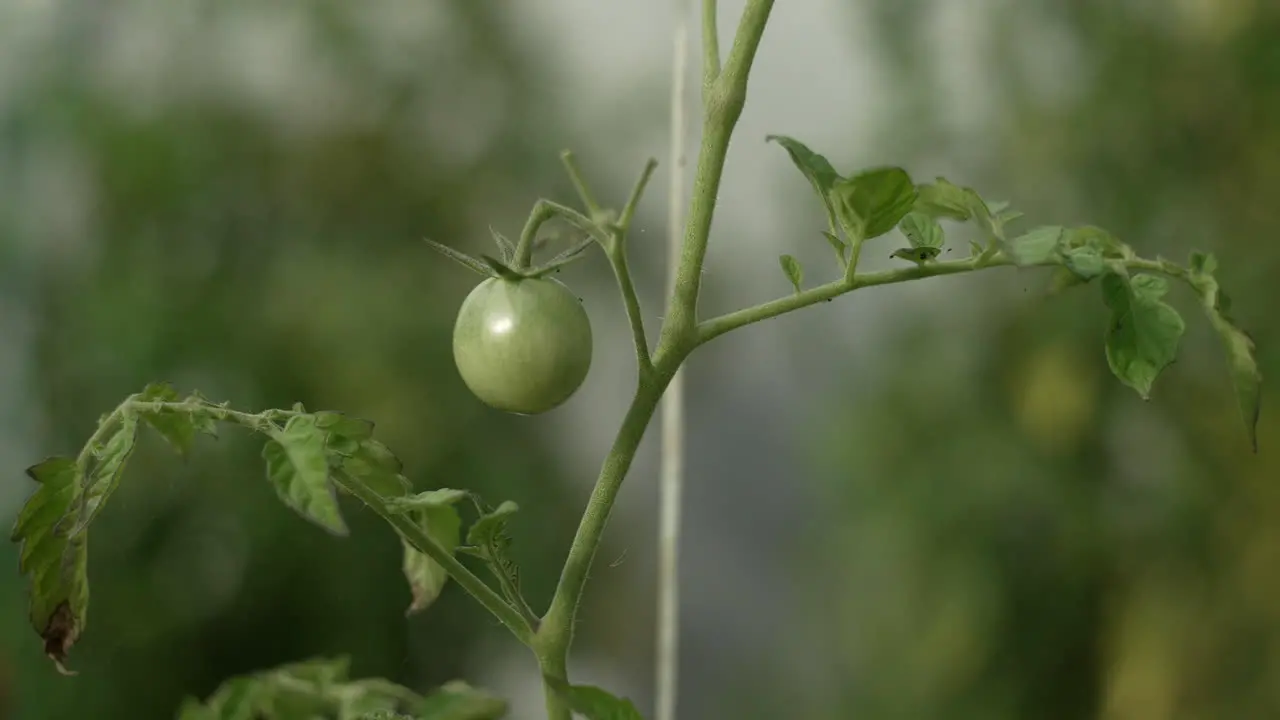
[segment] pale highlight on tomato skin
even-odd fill
[[[454,359],[464,383],[481,400],[495,409],[521,414],[536,414],[548,411],[564,403],[583,383],[591,366],[593,341],[589,319],[579,299],[563,284],[553,279],[540,278],[515,281],[493,278],[482,282],[466,297],[459,310],[453,334]]]

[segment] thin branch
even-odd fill
[[[702,0],[703,82],[702,92],[704,103],[721,71],[721,60],[719,46],[717,13],[718,5],[718,0]]]
[[[595,200],[588,188],[580,168],[572,151],[565,150],[561,152],[561,160],[580,199],[592,220],[597,222],[602,216],[603,212],[601,207]]]
[[[649,181],[658,166],[658,161],[651,157],[647,162],[631,192],[630,196],[619,217],[618,226],[624,231],[629,230],[632,219]]]
[[[626,236],[619,233],[614,235],[606,251],[606,255],[614,272],[621,292],[632,333],[639,370],[642,378],[652,373],[653,367],[641,308],[631,275],[626,254]]]
[[[732,330],[826,301],[861,288],[893,284],[930,277],[959,274],[997,267],[1014,266],[1015,260],[999,251],[988,257],[981,255],[960,260],[930,263],[864,274],[838,280],[790,295],[701,322],[697,327],[696,344],[701,345]],[[1161,273],[1188,282],[1186,275],[1179,268],[1157,261],[1134,257],[1121,262],[1127,269]],[[1060,266],[1062,262],[1050,260],[1022,267],[1037,267]]]

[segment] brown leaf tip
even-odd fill
[[[80,623],[71,608],[69,602],[64,601],[55,608],[41,636],[44,641],[44,649],[46,654],[55,664],[62,675],[72,676],[78,674],[67,669],[62,662],[66,660],[69,649],[75,644],[80,632]]]

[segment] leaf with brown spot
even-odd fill
[[[41,485],[20,510],[10,540],[20,543],[18,570],[30,580],[30,620],[44,642],[46,654],[57,664],[60,671],[67,673],[63,661],[85,627],[89,591],[87,577],[87,533],[82,532],[69,539],[67,534],[68,526],[76,519],[79,507],[78,469],[73,459],[54,456],[28,469],[27,474]]]

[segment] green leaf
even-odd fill
[[[317,425],[317,417],[310,415],[295,415],[288,421],[283,429],[271,431],[262,452],[267,468],[267,476],[283,502],[304,517],[335,534],[344,536],[349,532],[340,512],[335,491],[330,479],[327,451],[327,433]]]
[[[483,262],[466,254],[444,245],[428,239],[424,239],[428,246],[450,259],[477,273],[487,277],[496,277],[497,275]]]
[[[885,167],[867,170],[851,178],[838,180],[830,191],[837,201],[837,213],[849,236],[867,240],[883,235],[893,229],[912,208],[917,198],[917,191],[908,173],[900,167]]]
[[[402,538],[404,553],[402,569],[411,589],[412,601],[405,614],[409,615],[420,612],[430,606],[439,595],[448,580],[448,575],[441,565],[411,545],[407,540]],[[452,554],[460,543],[461,519],[457,511],[451,504],[466,495],[452,490],[439,491],[438,503],[420,506],[407,512],[432,540]]]
[[[1059,267],[1054,269],[1053,275],[1051,276],[1047,290],[1048,295],[1054,295],[1074,287],[1085,284],[1088,280],[1080,277],[1076,273],[1065,267]]]
[[[797,259],[790,255],[785,254],[780,257],[780,264],[785,274],[797,293],[801,292],[803,277],[803,269]]]
[[[378,677],[352,681],[348,679],[348,658],[322,658],[283,666],[275,669],[229,679],[203,702],[190,698],[184,701],[178,720],[315,720],[319,718],[336,718],[340,720],[381,717],[389,718],[408,717],[396,715],[395,711],[422,704],[423,698],[410,690]]]
[[[407,495],[411,489],[411,483],[402,474],[402,463],[385,445],[378,441],[371,439],[361,440],[355,448],[346,453],[341,451],[347,449],[348,442],[341,438],[337,444],[341,448],[335,450],[335,436],[331,434],[329,438],[330,460],[337,463],[343,472],[357,479],[384,498],[395,498]]]
[[[489,230],[494,241],[499,250],[501,258],[504,262],[509,263],[513,260],[515,253],[515,245],[505,236],[490,226]]]
[[[481,516],[470,528],[466,537],[467,545],[482,546],[490,544],[503,532],[511,516],[518,511],[518,505],[511,501],[504,501],[495,509]]]
[[[1126,259],[1133,256],[1133,252],[1128,246],[1106,230],[1093,226],[1083,226],[1068,229],[1063,240],[1063,247],[1068,249],[1081,248],[1091,248],[1100,256],[1107,259]]]
[[[321,430],[343,439],[357,443],[371,438],[375,426],[371,421],[334,411],[320,411],[313,414],[315,426]]]
[[[150,410],[138,409],[137,415],[170,443],[180,455],[185,457],[189,452],[197,433],[202,433],[217,438],[216,422],[211,415],[199,412],[168,410]],[[139,401],[176,403],[180,401],[179,395],[169,383],[154,383],[147,386],[137,397]],[[206,404],[201,397],[194,395],[185,400],[189,403],[200,405]]]
[[[829,244],[836,253],[841,266],[847,265],[847,255],[848,247],[844,241],[833,233],[829,231],[822,231],[823,236],[826,238]]]
[[[942,252],[939,247],[927,247],[907,248],[898,249],[891,254],[891,257],[907,260],[917,264],[922,265],[936,258]]]
[[[1152,386],[1160,372],[1174,361],[1186,325],[1175,309],[1159,300],[1167,290],[1167,283],[1160,277],[1140,274],[1131,280],[1112,272],[1102,277],[1102,291],[1105,304],[1111,309],[1111,318],[1106,337],[1106,355],[1112,371],[1120,380],[1134,389],[1145,399],[1149,399]]]
[[[642,716],[630,699],[618,698],[598,687],[583,685],[577,685],[569,687],[569,699],[571,710],[589,720],[643,720]]]
[[[1205,253],[1196,251],[1191,253],[1189,266],[1193,273],[1204,275],[1212,275],[1216,272],[1218,265],[1216,257],[1211,253]]]
[[[917,211],[911,211],[899,222],[899,228],[907,238],[913,248],[941,248],[944,242],[944,232],[937,220],[929,214]]]
[[[70,532],[72,538],[84,532],[101,511],[118,486],[127,462],[135,447],[138,428],[138,418],[132,411],[121,411],[108,416],[104,421],[112,429],[100,446],[90,448],[83,482],[79,517]]]
[[[1260,415],[1262,377],[1257,361],[1254,340],[1230,318],[1230,300],[1220,287],[1213,273],[1217,268],[1216,258],[1211,254],[1193,253],[1190,264],[1192,283],[1200,293],[1203,306],[1212,326],[1218,334],[1227,353],[1230,375],[1239,409],[1244,422],[1248,439],[1253,452],[1258,453],[1257,425]]]
[[[73,459],[54,456],[25,471],[40,486],[22,507],[11,533],[11,541],[19,543],[19,572],[28,577],[30,585],[30,621],[43,640],[45,653],[56,663],[60,671],[66,672],[62,664],[85,626],[89,595],[87,575],[87,534],[70,537],[57,531],[58,525],[66,518],[75,518],[79,505],[78,469]]]
[[[1045,264],[1050,262],[1059,256],[1059,247],[1065,233],[1065,228],[1058,226],[1041,226],[1033,229],[1005,243],[1006,251],[1018,266],[1025,266]]]
[[[1069,270],[1082,280],[1088,281],[1101,275],[1108,270],[1107,264],[1102,254],[1097,248],[1088,246],[1073,247],[1063,253],[1064,264]]]
[[[987,203],[988,210],[1002,225],[1006,225],[1011,222],[1024,216],[1022,212],[1010,209],[1010,204],[1006,201],[995,201]]]
[[[942,177],[938,177],[934,183],[927,183],[918,186],[918,196],[914,204],[914,209],[936,218],[945,217],[964,222],[971,218],[970,199],[964,188],[954,185]]]
[[[427,510],[452,505],[468,496],[467,491],[446,488],[442,488],[404,497],[394,497],[388,500],[387,505],[389,511],[399,514],[406,513],[416,510]]]
[[[508,703],[502,699],[480,690],[474,688],[462,681],[451,681],[429,694],[425,700],[420,704],[415,713],[421,720],[498,720],[508,713]]]
[[[804,174],[823,203],[830,220],[834,223],[836,210],[832,203],[830,195],[832,189],[840,177],[825,157],[812,151],[800,141],[781,135],[767,135],[766,142],[775,141],[786,150],[797,168]]]

